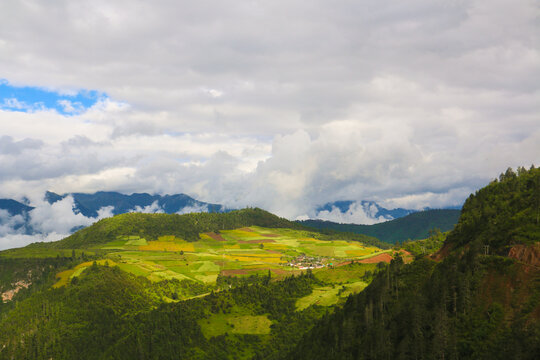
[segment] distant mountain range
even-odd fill
[[[145,193],[136,193],[129,195],[116,192],[97,192],[93,194],[77,193],[69,193],[60,195],[53,192],[46,192],[44,198],[45,202],[41,202],[34,204],[21,202],[11,199],[0,199],[0,237],[16,234],[20,235],[41,236],[46,236],[52,232],[62,235],[68,234],[92,224],[96,219],[131,212],[180,214],[192,212],[226,212],[230,210],[221,205],[203,202],[184,194],[164,195],[152,195]],[[61,206],[62,210],[54,209],[55,204],[67,198],[72,202],[72,208]]]
[[[24,214],[33,209],[33,207],[24,204],[15,200],[11,199],[0,199],[0,210],[4,210],[6,211],[12,216]]]
[[[390,209],[384,208],[374,201],[359,201],[345,200],[341,201],[330,202],[316,208],[314,216],[309,217],[314,220],[320,220],[346,224],[354,224],[369,225],[388,221],[389,220],[397,219],[419,211],[432,210],[429,206],[420,210],[400,208]],[[450,206],[443,209],[460,210],[462,206]]]
[[[319,229],[327,229],[362,234],[375,237],[382,241],[390,243],[402,242],[409,239],[414,240],[427,238],[430,230],[437,228],[444,232],[453,229],[462,211],[453,209],[431,209],[422,211],[410,213],[409,215],[381,223],[371,225],[343,224],[329,221],[317,220],[310,220],[298,221],[303,225]]]
[[[165,195],[152,195],[145,193],[136,193],[129,195],[123,194],[116,192],[97,192],[93,194],[77,193],[70,193],[59,195],[53,192],[46,192],[45,199],[49,204],[53,204],[64,199],[69,196],[73,197],[74,201],[74,213],[79,213],[87,217],[97,217],[100,209],[107,207],[112,207],[112,214],[115,215],[130,212],[142,212],[155,204],[155,209],[161,212],[167,213],[190,212],[188,210],[210,212],[222,212],[226,210],[223,205],[208,203],[196,200],[185,194]],[[25,214],[34,209],[34,207],[12,199],[0,199],[0,210],[5,210],[12,216]]]
[[[417,211],[415,210],[399,208],[393,209],[387,209],[382,207],[374,201],[368,201],[364,200],[359,202],[348,200],[340,201],[330,202],[318,207],[316,210],[317,215],[318,213],[325,211],[331,212],[337,209],[342,213],[346,213],[353,210],[354,207],[360,205],[365,214],[370,217],[376,219],[383,218],[387,220],[390,220],[402,217]]]
[[[128,195],[116,192],[97,192],[93,194],[77,193],[70,193],[61,195],[51,192],[46,192],[45,197],[46,201],[52,204],[69,196],[73,197],[75,206],[74,211],[82,214],[87,217],[97,217],[99,210],[105,207],[112,207],[112,213],[115,215],[130,212],[142,212],[146,208],[154,206],[157,211],[170,214],[181,212],[191,212],[195,211],[200,212],[222,212],[226,209],[222,205],[203,202],[184,194],[164,195],[151,195],[147,193],[135,193]]]
[[[29,235],[48,233],[51,227],[40,226],[43,221],[43,212],[48,212],[48,209],[36,209],[35,213],[41,211],[41,220],[33,218],[35,207],[51,206],[67,198],[73,198],[72,212],[67,209],[67,216],[79,217],[73,221],[73,227],[61,231],[53,230],[59,233],[71,233],[92,223],[92,219],[121,214],[129,212],[168,213],[208,212],[212,213],[229,211],[223,205],[203,202],[184,194],[162,195],[151,195],[147,193],[134,193],[129,195],[116,192],[101,191],[92,194],[80,193],[68,193],[60,195],[53,192],[46,192],[44,199],[45,203],[37,204],[25,203],[10,199],[0,199],[0,224],[3,228],[2,236],[10,232]],[[395,209],[387,209],[372,201],[349,201],[334,201],[316,208],[314,217],[321,220],[308,220],[302,223],[321,229],[326,228],[363,234],[376,237],[385,242],[393,242],[426,237],[428,230],[437,227],[444,231],[451,229],[457,220],[459,210],[417,212],[417,210],[399,208]],[[374,225],[356,225],[356,224],[380,222]],[[394,219],[406,219],[396,223]],[[65,215],[50,215],[63,218]],[[86,217],[81,219],[80,215]]]

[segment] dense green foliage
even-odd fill
[[[521,169],[518,176],[509,171],[497,181],[468,198],[456,229],[448,235],[445,246],[455,248],[439,263],[424,257],[406,266],[397,258],[361,293],[350,297],[343,309],[323,318],[289,355],[290,359],[417,359],[535,359],[540,353],[540,270],[533,265],[519,263],[509,258],[486,252],[485,244],[489,244],[496,250],[504,249],[513,244],[537,244],[540,240],[537,221],[540,170],[536,169],[528,171]]]
[[[193,213],[181,215],[175,214],[159,214],[127,213],[100,220],[91,226],[87,227],[60,241],[52,243],[37,243],[32,246],[39,247],[70,248],[85,248],[93,245],[105,243],[114,240],[119,236],[126,235],[135,235],[148,240],[154,240],[163,235],[173,235],[188,241],[195,241],[199,239],[199,234],[206,232],[215,232],[255,225],[270,228],[279,228],[306,229],[300,225],[257,208],[249,208],[227,213]]]
[[[408,251],[415,256],[420,256],[435,253],[442,247],[447,236],[449,232],[443,233],[438,229],[433,229],[430,233],[429,237],[425,239],[412,241],[407,241],[402,244],[403,248]]]
[[[463,207],[463,214],[460,218],[453,232],[448,237],[448,243],[455,247],[463,245],[473,241],[490,246],[491,250],[503,254],[507,254],[507,247],[516,244],[531,244],[540,238],[540,168],[533,168],[528,171],[520,167],[517,174],[509,169],[496,180],[469,197]]]
[[[534,257],[523,258],[523,263],[507,257],[509,247],[517,244],[535,254],[540,242],[540,169],[520,170],[516,174],[509,171],[467,200],[456,228],[447,235],[434,229],[426,240],[405,243],[404,247],[416,255],[416,260],[407,266],[399,255],[389,264],[352,264],[332,269],[323,268],[277,281],[270,270],[263,276],[226,277],[220,273],[215,284],[173,279],[156,282],[122,271],[119,257],[119,267],[99,266],[90,262],[65,286],[50,288],[56,273],[101,254],[98,250],[86,256],[87,248],[105,243],[123,235],[139,236],[151,240],[163,235],[173,235],[192,241],[204,232],[219,231],[226,237],[231,235],[222,230],[254,225],[272,228],[306,228],[255,208],[224,214],[165,215],[161,214],[126,214],[103,220],[57,243],[38,245],[0,254],[0,290],[4,291],[20,280],[31,282],[31,287],[21,289],[12,302],[0,306],[0,359],[365,359],[535,359],[540,352],[540,270]],[[372,283],[361,293],[349,296],[343,307],[323,308],[320,303],[307,301],[316,296],[313,290],[327,287],[343,294],[347,286],[362,285],[363,281]],[[444,245],[433,259],[425,255],[440,247],[445,237]],[[316,236],[322,239],[335,237],[330,231]],[[304,310],[298,304],[305,300],[309,304]],[[42,248],[46,257],[36,257]],[[256,332],[246,332],[250,325]]]
[[[437,228],[444,232],[451,230],[457,222],[460,215],[460,210],[441,209],[429,210],[412,213],[404,217],[372,225],[344,224],[318,220],[308,220],[298,222],[303,225],[319,229],[330,229],[343,232],[362,234],[377,238],[383,242],[392,243],[403,242],[410,239],[414,240],[427,238],[431,229]]]
[[[116,268],[92,266],[68,286],[37,293],[18,304],[17,308],[2,317],[0,321],[0,359],[110,359],[219,359],[252,357],[277,358],[278,354],[289,350],[322,314],[320,309],[311,308],[303,312],[295,312],[295,300],[311,292],[312,285],[318,283],[311,273],[274,282],[268,277],[252,278],[230,290],[217,292],[204,297],[175,303],[162,303],[163,283],[154,284],[141,277],[135,277]],[[214,314],[228,314],[236,312],[246,315],[266,315],[273,323],[270,334],[263,336],[228,334],[208,339],[203,334],[200,323]]]
[[[387,242],[381,241],[375,237],[363,234],[351,232],[344,232],[344,230],[337,230],[326,228],[321,228],[313,227],[313,231],[317,231],[315,232],[314,237],[321,240],[327,240],[340,239],[345,240],[356,241],[361,242],[367,245],[374,246],[383,249],[390,249],[393,245]],[[303,224],[306,226],[311,226],[306,223]]]
[[[55,281],[55,275],[61,270],[69,268],[74,266],[80,262],[86,260],[87,256],[81,257],[79,253],[79,256],[66,257],[32,258],[18,258],[0,257],[0,294],[10,291],[14,291],[11,300],[3,302],[0,297],[0,314],[13,308],[17,301],[21,301],[32,294],[43,290],[51,286]]]
[[[436,359],[451,358],[498,359],[511,358],[534,359],[540,350],[540,328],[535,313],[538,309],[538,301],[540,293],[540,277],[538,273],[531,279],[526,279],[536,285],[530,291],[524,287],[519,287],[519,282],[524,280],[520,273],[520,266],[509,260],[492,257],[479,257],[478,253],[470,252],[466,258],[451,257],[439,264],[425,258],[404,266],[398,261],[394,262],[361,293],[350,297],[344,308],[323,319],[288,357],[292,359]],[[507,304],[508,292],[494,288],[501,284],[516,286],[516,293]]]

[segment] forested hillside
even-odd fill
[[[188,241],[198,241],[200,233],[232,229],[254,225],[272,228],[282,227],[296,229],[304,229],[300,225],[257,208],[249,208],[222,214],[218,213],[193,213],[181,215],[175,214],[161,214],[127,213],[100,220],[90,227],[85,228],[62,240],[50,245],[57,248],[74,248],[87,247],[92,244],[105,243],[115,239],[120,235],[136,235],[153,241],[162,235],[173,235]]]
[[[312,286],[318,282],[311,273],[271,283],[269,277],[257,277],[245,278],[231,290],[212,293],[204,297],[180,302],[166,303],[161,300],[164,295],[172,296],[170,282],[153,283],[143,278],[126,273],[115,267],[94,265],[68,286],[37,293],[20,303],[17,309],[8,313],[0,320],[0,359],[199,359],[278,358],[280,353],[286,353],[324,312],[322,308],[309,308],[301,312],[296,312],[295,301],[311,292]],[[256,326],[254,335],[244,334],[246,324]],[[236,327],[230,326],[226,320],[236,323]]]
[[[444,246],[434,259],[426,257],[406,266],[397,258],[361,293],[350,297],[343,308],[322,319],[287,358],[296,359],[536,359],[540,353],[540,266],[538,261],[540,234],[539,214],[540,204],[540,169],[527,170],[520,168],[517,174],[510,170],[466,201],[456,229],[449,234]]]
[[[101,220],[86,228],[82,229],[63,240],[51,243],[38,243],[30,245],[30,247],[64,249],[69,248],[88,248],[98,244],[103,244],[114,240],[119,236],[126,236],[133,235],[150,240],[154,240],[163,235],[171,235],[191,242],[199,240],[199,234],[207,232],[216,232],[249,226],[258,226],[270,228],[284,228],[306,230],[312,230],[302,225],[277,216],[258,208],[247,208],[226,213],[193,213],[180,215],[176,214],[160,214],[128,213]],[[336,237],[357,241],[387,249],[389,244],[381,242],[377,239],[367,235],[348,233],[348,234],[325,231],[321,233],[315,231],[313,235],[322,240],[329,240]]]
[[[447,234],[433,229],[427,239],[403,244],[416,258],[413,262],[407,251],[386,250],[367,245],[379,240],[362,235],[325,230],[321,234],[257,208],[221,214],[124,214],[100,221],[63,240],[0,252],[0,359],[366,359],[536,359],[540,349],[540,169],[520,170],[516,174],[509,170],[498,179],[469,197],[455,229]]]
[[[438,209],[434,210],[427,210],[413,213],[397,219],[371,225],[345,224],[341,224],[327,221],[315,220],[310,220],[300,221],[301,224],[321,230],[324,229],[331,229],[339,231],[357,233],[375,237],[384,242],[390,243],[394,243],[427,238],[430,230],[437,228],[444,232],[451,230],[457,222],[460,214],[460,210],[444,209]]]

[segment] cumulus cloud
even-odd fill
[[[135,206],[135,208],[128,211],[129,212],[149,213],[164,213],[164,210],[159,206],[158,201],[155,201],[151,204],[143,207],[139,206]]]
[[[318,219],[342,223],[347,223],[364,224],[369,225],[386,221],[391,219],[381,216],[377,217],[376,214],[378,210],[374,204],[363,206],[358,202],[354,202],[347,211],[343,212],[334,205],[330,211],[326,210],[317,212],[315,216]]]
[[[11,136],[0,136],[0,154],[5,155],[18,155],[22,152],[26,150],[39,149],[43,146],[43,141],[35,139],[26,138],[15,142]]]
[[[23,232],[22,226],[23,227],[25,223],[25,219],[23,215],[18,214],[16,215],[12,215],[6,210],[0,208],[0,237],[3,237],[9,234],[14,233]]]
[[[0,237],[0,250],[8,249],[13,248],[18,248],[32,243],[39,242],[47,242],[56,241],[62,239],[70,234],[59,234],[54,232],[46,234],[32,234],[32,235],[17,233],[10,233]]]
[[[198,205],[200,206],[194,205],[196,206],[188,206],[183,208],[179,211],[176,213],[182,215],[182,214],[193,213],[197,213],[208,212],[208,206],[206,205]]]
[[[25,106],[8,95],[0,101],[0,121],[3,135],[0,139],[0,196],[14,198],[49,189],[60,193],[111,190],[126,192],[186,193],[199,199],[236,208],[248,205],[261,207],[291,218],[311,213],[317,205],[336,200],[374,200],[388,207],[420,208],[459,205],[468,195],[507,168],[540,163],[540,84],[539,5],[532,0],[412,1],[358,1],[354,2],[292,1],[213,3],[206,2],[133,1],[63,1],[48,2],[7,0],[0,3],[0,76],[16,86],[37,86],[66,94],[89,88],[108,95],[80,112],[75,102],[62,103],[69,116],[53,109],[39,108],[20,113],[8,109]],[[73,217],[58,227],[64,229],[87,220]],[[349,218],[361,219],[365,210],[358,209]]]
[[[45,201],[37,203],[35,208],[29,212],[30,218],[30,224],[35,231],[41,233],[46,233],[57,232],[63,234],[69,234],[73,228],[91,225],[95,220],[84,216],[83,214],[74,212],[75,203],[72,197],[70,196],[51,204]]]
[[[104,207],[98,210],[98,216],[95,218],[87,217],[82,214],[75,211],[75,204],[72,196],[68,196],[54,203],[50,204],[39,197],[33,199],[32,204],[35,207],[27,213],[12,216],[5,210],[0,209],[0,250],[11,247],[20,247],[33,242],[48,241],[56,241],[70,235],[74,229],[88,226],[103,218],[112,216],[114,208],[111,206]]]

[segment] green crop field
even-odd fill
[[[297,274],[309,267],[314,267],[313,272],[318,280],[325,284],[353,283],[361,281],[365,271],[374,269],[376,264],[358,264],[343,266],[337,265],[377,255],[385,251],[378,248],[353,241],[315,239],[313,233],[306,231],[281,228],[268,228],[254,226],[231,230],[224,230],[218,233],[201,233],[198,241],[188,242],[172,235],[162,235],[151,241],[135,235],[119,235],[116,239],[93,248],[92,251],[104,254],[102,262],[108,259],[110,266],[117,265],[122,270],[155,282],[166,280],[188,280],[208,285],[215,284],[218,275],[240,277],[254,275],[266,276],[270,272],[275,279]],[[301,301],[300,307],[316,303],[320,305],[334,304],[340,300],[348,290],[347,286],[338,294],[338,288],[322,286],[309,297]],[[88,262],[58,273],[56,287],[66,285],[70,279],[79,275],[92,263]],[[71,254],[71,250],[42,249],[40,254],[40,249],[28,249],[24,251],[24,256],[67,256]],[[8,253],[4,252],[4,256],[18,256],[17,252]]]
[[[231,314],[215,314],[208,318],[199,320],[199,323],[204,334],[207,339],[217,336],[223,335],[227,333],[239,334],[265,335],[270,333],[272,322],[266,315],[251,315],[240,313],[233,313]]]

